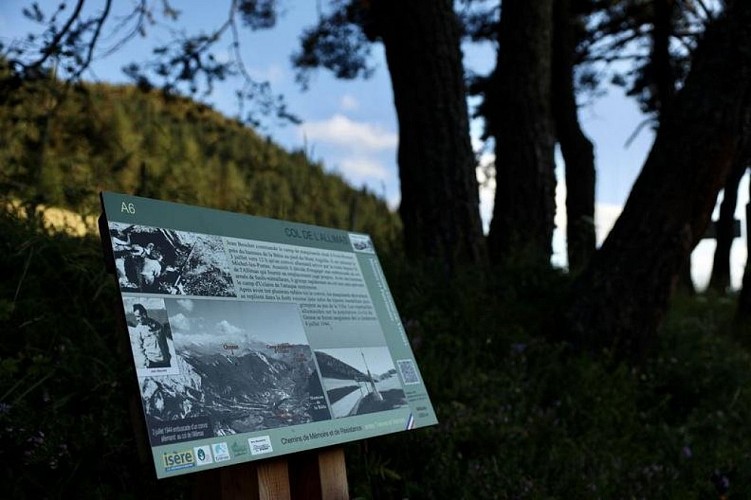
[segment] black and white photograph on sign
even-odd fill
[[[174,343],[163,299],[150,297],[124,297],[123,302],[133,356],[138,377],[174,375],[179,374]]]
[[[338,418],[384,411],[407,406],[407,400],[388,349],[388,347],[376,347],[336,349],[321,349],[315,351],[316,357],[323,381],[323,385],[328,397],[333,417]]]
[[[110,222],[109,229],[112,244],[119,287],[123,292],[140,292],[180,295],[232,297],[236,294],[222,239],[217,236],[186,232],[153,227]]]
[[[372,242],[369,236],[359,234],[349,233],[349,237],[353,250],[358,252],[369,253],[375,254],[375,250]]]
[[[303,328],[300,312],[296,304],[268,303],[180,298],[164,298],[173,335],[180,375],[150,378],[140,385],[148,422],[209,418],[212,436],[230,435],[301,424],[331,418],[323,393],[311,350]]]

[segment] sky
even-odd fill
[[[251,341],[274,345],[282,343],[304,344],[308,343],[302,323],[299,308],[294,304],[258,303],[217,300],[166,299],[170,324],[174,332],[176,341],[182,345],[194,343],[206,346],[216,346],[230,343],[245,347]]]
[[[322,163],[328,171],[336,172],[357,188],[364,186],[386,200],[393,209],[399,204],[399,184],[396,160],[398,129],[390,82],[381,45],[373,45],[372,60],[375,71],[369,80],[339,81],[324,69],[313,73],[306,91],[296,81],[290,58],[297,49],[301,31],[317,22],[319,8],[328,2],[281,0],[282,13],[274,29],[254,32],[242,28],[240,45],[244,63],[252,77],[269,81],[273,91],[284,96],[288,109],[303,121],[300,125],[269,122],[261,133],[288,149],[304,149],[310,157]],[[580,110],[580,118],[585,132],[595,145],[597,176],[596,203],[596,223],[598,242],[602,242],[624,205],[653,140],[653,132],[646,126],[627,147],[626,142],[645,119],[634,101],[624,96],[621,88],[607,89],[606,95],[590,100]],[[170,39],[170,29],[180,29],[190,33],[213,31],[226,19],[231,0],[172,0],[171,5],[180,11],[179,23],[169,25],[163,22],[150,27],[145,38],[137,37],[114,54],[96,60],[85,79],[116,83],[128,81],[121,69],[126,63],[145,59],[154,45]],[[0,41],[7,46],[13,39],[28,33],[31,26],[20,13],[27,2],[22,0],[1,0],[0,5]],[[745,240],[745,207],[748,202],[748,177],[743,177],[736,216],[742,220],[742,237],[735,240],[731,254],[731,277],[734,288],[740,287],[747,254]],[[705,287],[710,271],[715,241],[705,240],[699,244],[692,257],[692,273],[698,288]],[[465,66],[480,74],[491,70],[495,62],[494,48],[487,44],[481,46],[467,45],[463,46]],[[217,86],[212,94],[202,100],[229,116],[237,116],[238,109],[234,94],[236,87],[231,84]],[[552,263],[565,267],[565,209],[557,211]],[[491,186],[480,188],[481,211],[486,229],[492,212],[493,191]],[[125,8],[133,4],[135,0],[115,0],[112,14],[105,29],[116,25]],[[558,207],[565,207],[565,188],[558,154]],[[477,121],[470,126],[474,144],[479,152],[482,124]],[[218,57],[230,58],[230,42],[228,38],[218,44]],[[43,10],[58,5],[60,1],[38,0]],[[104,0],[87,0],[91,9],[101,9]],[[102,47],[109,47],[115,40],[102,36]],[[481,163],[493,160],[487,153],[480,159]]]
[[[367,374],[368,370],[375,376],[384,374],[390,370],[395,369],[393,360],[388,347],[382,347],[351,348],[337,349],[320,349],[316,352],[323,352],[347,364],[363,373]]]

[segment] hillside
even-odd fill
[[[304,151],[288,152],[236,121],[227,118],[208,107],[183,98],[169,97],[158,91],[146,92],[131,86],[89,85],[77,89],[31,83],[4,97],[0,105],[0,184],[5,193],[34,205],[40,204],[71,209],[83,215],[98,214],[98,193],[104,189],[228,210],[371,233],[380,248],[394,246],[400,233],[398,217],[373,193],[352,188],[339,176],[325,172],[322,164],[309,161]]]

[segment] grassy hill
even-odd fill
[[[33,207],[40,204],[71,209],[85,216],[99,213],[97,192],[108,190],[240,212],[370,233],[381,248],[391,247],[399,240],[400,228],[398,217],[374,194],[351,187],[338,175],[326,173],[320,163],[310,161],[304,151],[288,152],[239,123],[188,99],[166,96],[158,91],[145,92],[131,86],[91,85],[75,88],[30,83],[0,98],[0,185],[3,191]]]

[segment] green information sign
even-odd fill
[[[100,229],[110,263],[116,272],[157,476],[161,478],[307,450],[437,424],[437,420],[369,235],[256,217],[112,193],[103,193]]]

